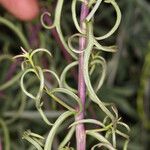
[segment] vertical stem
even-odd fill
[[[80,53],[82,54],[79,54],[79,58],[78,75],[78,94],[81,100],[83,108],[83,111],[77,116],[76,117],[76,121],[83,119],[84,119],[85,108],[85,104],[86,90],[84,78],[83,73],[84,57],[84,53]],[[77,150],[86,150],[86,136],[84,124],[80,124],[76,126],[76,136],[77,146]],[[81,30],[84,32],[86,32],[86,23],[85,25],[84,20],[88,14],[89,10],[86,4],[87,2],[87,0],[85,0],[84,4],[83,2],[81,7],[80,24]],[[79,50],[83,50],[86,46],[86,38],[82,37],[80,38],[79,39]]]

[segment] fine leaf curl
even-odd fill
[[[77,20],[77,16],[76,11],[77,0],[72,0],[72,4],[71,8],[72,12],[72,18],[75,26],[79,33],[84,34],[83,31],[82,31],[80,26]]]
[[[38,76],[37,73],[34,69],[28,69],[25,71],[24,72],[21,78],[20,85],[21,83],[21,87],[23,91],[27,96],[36,101],[37,99],[37,104],[41,103],[40,102],[40,98],[41,99],[44,87],[44,76],[42,71],[39,66],[38,68],[37,66],[37,68],[39,72]],[[39,78],[40,80],[40,84],[38,92],[39,93],[35,96],[27,91],[24,84],[24,80],[25,76],[29,73],[33,73],[36,74]]]
[[[99,107],[113,120],[114,120],[114,116],[112,114],[105,106],[101,100],[100,102],[100,100],[97,96],[91,84],[89,72],[89,61],[91,53],[93,46],[93,30],[92,25],[91,23],[93,22],[88,22],[88,43],[87,48],[84,54],[84,66],[83,70],[85,82],[88,90],[89,91],[89,95],[92,100],[93,101],[98,104]]]
[[[67,95],[72,97],[78,104],[79,107],[79,111],[76,113],[80,113],[82,110],[82,105],[80,99],[77,95],[70,91],[64,88],[55,88],[51,90],[48,92],[52,94],[55,93],[62,93],[67,94]],[[76,111],[74,107],[75,113]]]
[[[68,132],[64,139],[63,140],[60,144],[58,149],[60,150],[61,149],[65,147],[65,146],[70,140],[75,132],[75,127],[71,127],[71,128]]]
[[[82,34],[77,33],[75,34],[74,34],[68,38],[68,46],[71,50],[72,51],[75,53],[79,54],[83,53],[86,49],[86,48],[82,50],[81,50],[74,48],[72,44],[73,38],[78,37],[86,38],[86,36]]]
[[[67,84],[66,79],[67,72],[75,66],[78,65],[78,61],[74,61],[76,62],[73,62],[66,66],[61,74],[60,79],[60,87],[63,87],[75,93],[77,93],[77,90],[71,87]]]
[[[47,29],[53,29],[55,26],[55,20],[54,23],[51,25],[46,25],[46,23],[45,23],[44,19],[47,15],[47,17],[51,17],[51,13],[47,12],[44,12],[41,16],[41,18],[40,18],[42,26]]]
[[[38,150],[43,150],[43,149],[40,144],[28,135],[27,132],[24,132],[22,139],[24,139],[28,141],[30,143]]]
[[[98,81],[97,87],[95,88],[95,92],[96,92],[100,89],[103,84],[105,79],[106,73],[107,69],[106,71],[107,68],[105,59],[100,56],[98,57],[96,57],[95,60],[94,60],[89,64],[92,65],[100,64],[102,67],[101,75]]]
[[[67,52],[76,60],[77,58],[75,54],[71,51],[66,42],[62,32],[60,23],[61,21],[61,17],[62,9],[64,1],[65,0],[58,0],[57,3],[55,10],[54,22],[56,30],[63,45]]]
[[[54,76],[57,81],[59,86],[61,86],[61,84],[60,80],[58,76],[54,71],[47,69],[43,69],[43,73],[49,73],[49,74]]]
[[[116,4],[115,0],[107,0],[103,1],[106,3],[110,3],[114,8],[116,12],[116,19],[117,17],[115,24],[111,29],[111,30],[104,35],[99,37],[96,37],[96,40],[102,40],[107,38],[111,36],[118,28],[120,24],[121,20],[121,14],[120,7],[119,9],[117,2]]]
[[[98,133],[87,130],[86,129],[86,134],[91,136],[95,138],[100,142],[107,145],[112,149],[109,150],[116,150],[112,145],[105,137]]]
[[[109,150],[117,150],[113,148],[112,147],[112,146],[108,144],[104,143],[99,143],[95,145],[91,148],[91,150],[95,150],[98,146],[98,148],[102,148],[103,147],[108,149]]]
[[[55,122],[48,135],[45,142],[44,150],[49,150],[47,149],[52,150],[52,145],[54,137],[57,132],[58,129],[65,120],[72,115],[74,115],[74,112],[67,111],[65,112],[60,116],[58,118]]]

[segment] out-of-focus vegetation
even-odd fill
[[[130,137],[129,150],[148,150],[150,141],[150,59],[150,3],[145,0],[135,0],[125,1],[118,0],[119,5],[122,12],[122,21],[117,33],[103,44],[111,44],[115,42],[119,49],[119,51],[115,54],[102,54],[108,61],[108,69],[107,77],[103,86],[100,90],[98,94],[100,98],[107,102],[111,102],[115,103],[123,120],[131,127]],[[22,135],[25,130],[29,129],[42,134],[47,134],[48,128],[43,122],[39,114],[36,110],[32,101],[21,92],[19,83],[20,75],[20,68],[21,60],[13,60],[12,57],[21,53],[20,46],[24,47],[26,49],[42,47],[50,50],[53,56],[51,60],[44,55],[39,55],[39,58],[35,58],[40,65],[44,66],[44,68],[51,68],[59,74],[67,63],[71,61],[70,56],[69,58],[57,37],[54,30],[49,31],[42,28],[40,21],[40,18],[28,23],[18,21],[9,14],[2,8],[0,8],[1,17],[0,18],[0,143],[6,150],[10,149],[15,150],[35,149],[29,144],[21,139]],[[115,19],[115,14],[113,9],[103,4],[96,14],[97,18],[95,25],[94,32],[98,35],[105,33],[109,30],[114,23]],[[76,32],[70,16],[70,2],[67,2],[63,12],[62,25],[65,35],[70,35]],[[44,97],[45,101],[44,106],[47,116],[53,120],[63,112],[63,108],[55,103],[49,103],[50,99],[45,94]],[[26,85],[29,91],[36,92],[37,90],[38,81],[30,75],[26,80]],[[55,5],[55,1],[40,1],[41,7],[41,14],[46,10],[53,12]],[[88,110],[86,115],[92,118],[98,118],[102,116],[96,110],[96,105],[91,105]],[[64,138],[64,129],[67,123],[62,128],[58,130],[58,135],[54,141],[56,146],[59,141]],[[76,86],[75,75],[72,78],[71,75],[68,79],[72,85]],[[46,76],[50,86],[54,85],[55,83],[54,79]],[[87,146],[91,146],[94,141],[89,139]],[[8,20],[10,25],[6,27],[3,23]],[[51,19],[46,21],[51,24]],[[122,138],[118,143],[122,144]],[[21,37],[18,33],[21,32]]]

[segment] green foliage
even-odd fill
[[[2,127],[0,131],[0,137],[6,150],[13,149],[34,149],[35,146],[38,149],[57,149],[59,144],[59,149],[65,150],[72,150],[75,145],[74,134],[76,125],[82,123],[86,125],[87,141],[88,139],[87,149],[96,149],[102,147],[109,149],[115,149],[117,144],[117,149],[127,149],[128,139],[129,141],[128,133],[129,127],[121,121],[118,113],[123,115],[123,120],[129,124],[131,128],[131,142],[129,142],[129,149],[147,149],[149,141],[149,132],[148,134],[149,124],[148,111],[143,104],[148,103],[149,96],[143,97],[147,92],[149,77],[149,58],[147,44],[149,39],[147,38],[149,19],[148,18],[149,10],[146,1],[141,2],[133,0],[131,1],[119,1],[119,4],[122,9],[123,15],[122,23],[118,33],[117,44],[119,51],[110,58],[105,52],[116,52],[116,46],[104,46],[100,43],[108,43],[105,39],[115,32],[120,22],[120,11],[115,1],[111,0],[104,3],[100,0],[94,1],[90,1],[88,5],[91,10],[84,23],[87,27],[86,34],[81,31],[76,12],[78,6],[82,1],[73,0],[71,6],[63,1],[58,1],[55,12],[54,21],[51,26],[46,25],[44,19],[50,13],[44,12],[41,18],[42,25],[49,30],[55,27],[57,32],[64,47],[67,51],[73,57],[73,61],[65,67],[66,62],[62,58],[58,45],[52,37],[51,32],[42,29],[38,31],[39,43],[38,47],[45,47],[29,50],[30,47],[37,47],[30,45],[24,33],[28,30],[28,26],[20,23],[15,23],[16,20],[6,16],[7,20],[0,16],[0,23],[5,25],[9,28],[14,31],[14,38],[8,40],[7,32],[1,33],[6,35],[0,38],[2,53],[0,57],[0,61],[5,63],[11,60],[13,65],[19,62],[11,59],[12,55],[19,54],[14,57],[18,59],[23,56],[22,71],[16,67],[11,80],[6,80],[5,77],[9,71],[3,71],[3,77],[1,81],[0,91],[2,91],[1,100],[1,113],[0,126]],[[87,88],[86,99],[87,99],[86,110],[86,119],[78,121],[74,120],[75,116],[82,110],[81,102],[77,94],[76,83],[72,79],[71,71],[78,65],[78,54],[85,53],[84,65],[84,76]],[[95,36],[103,30],[102,33],[112,24],[114,18],[112,9],[106,9],[107,2],[111,3],[117,13],[117,18],[115,24],[111,30],[103,36],[99,37]],[[79,52],[76,44],[81,37],[87,38],[87,48]],[[20,54],[14,49],[18,49],[18,45],[23,45],[24,49],[22,48],[23,54]],[[34,147],[26,142],[19,142],[23,132],[23,138],[34,145]],[[72,19],[66,15],[68,10],[72,12]],[[67,25],[74,20],[75,28]],[[141,11],[141,19],[134,17],[134,14],[138,15]],[[96,25],[98,19],[103,27]],[[5,64],[2,68],[10,68],[11,64],[9,67]],[[79,112],[75,109],[78,105],[80,106]],[[42,62],[42,58],[48,65],[48,67]],[[36,21],[32,24],[38,24],[40,20]],[[20,41],[16,41],[16,34]],[[20,82],[21,83],[22,92],[19,87]],[[8,49],[14,50],[14,52],[9,52]],[[108,60],[108,69],[105,61]],[[79,32],[71,35],[73,31]],[[96,115],[91,115],[94,110]],[[97,12],[101,9],[102,14]],[[114,103],[117,104],[118,112]],[[112,43],[114,39],[109,38]],[[29,127],[33,132],[27,130]],[[106,60],[102,57],[106,55]],[[104,19],[107,15],[108,19]],[[51,49],[50,53],[47,49]],[[138,104],[136,107],[136,99]],[[45,5],[43,1],[41,4]]]

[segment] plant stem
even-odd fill
[[[79,58],[78,75],[78,94],[81,100],[83,108],[83,111],[79,114],[76,116],[76,121],[83,119],[84,119],[85,108],[85,104],[86,90],[84,78],[83,73],[84,57],[84,53],[80,53],[82,54],[79,54]],[[86,148],[86,136],[84,124],[78,124],[76,127],[76,136],[77,146],[77,150],[85,150]],[[84,22],[84,20],[88,14],[89,10],[85,3],[88,2],[85,0],[84,4],[83,2],[81,7],[80,24],[81,30],[84,32],[86,32],[86,26]],[[79,50],[83,50],[86,46],[86,38],[82,37],[80,38],[79,39]]]

